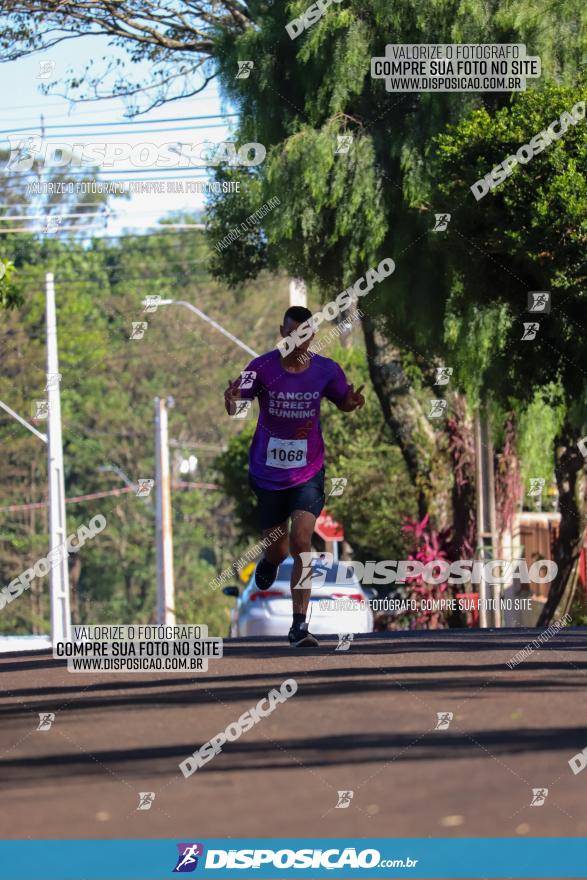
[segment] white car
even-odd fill
[[[352,568],[352,563],[339,562],[329,569],[320,566],[320,562],[314,559],[312,591],[307,620],[310,631],[315,634],[367,633],[373,631],[373,614],[366,594],[357,578],[349,572],[348,583],[336,583],[346,578],[341,572],[346,568]],[[256,587],[254,572],[241,596],[237,586],[224,587],[224,594],[238,598],[231,614],[229,637],[266,636],[286,636],[292,624],[292,604],[290,582],[293,560],[289,556],[279,567],[275,582],[269,589],[262,591]]]

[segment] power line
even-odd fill
[[[70,232],[74,229],[77,233],[82,229],[86,230],[93,229],[105,229],[101,224],[97,226],[57,226],[53,229],[31,229],[27,226],[18,226],[14,229],[0,229],[0,235],[5,235],[20,234],[26,232],[30,235],[55,235],[60,232]]]
[[[11,105],[3,104],[0,110],[4,111],[17,110],[48,110],[48,108],[59,108],[64,112],[53,112],[49,110],[52,118],[63,118],[72,120],[77,116],[92,116],[109,114],[112,115],[120,112],[121,108],[117,107],[105,107],[86,111],[77,109],[77,104],[73,115],[65,110],[66,104],[62,101],[33,104]],[[220,101],[220,96],[216,93],[208,95],[194,96],[188,100],[190,104],[209,105]],[[113,122],[131,122],[140,119],[143,121],[157,121],[155,120],[142,120],[142,117],[136,115],[123,120],[114,119]],[[30,115],[23,118],[38,120],[38,114]],[[108,103],[108,100],[117,100],[115,99],[104,99],[103,104]],[[168,121],[170,118],[162,117],[161,121]]]
[[[79,503],[84,501],[113,496],[117,496],[137,491],[134,486],[118,488],[64,499],[66,504]],[[172,484],[172,489],[191,489],[218,490],[221,488],[218,484],[197,482],[179,481]],[[12,512],[44,508],[48,507],[48,501],[44,502],[37,502],[18,505],[11,505],[4,507],[0,507],[0,512]]]
[[[133,486],[115,489],[65,499],[65,503],[78,503],[82,501],[98,498],[124,494],[135,491]],[[36,502],[20,505],[11,505],[0,508],[0,512],[10,512],[22,510],[27,510],[38,509],[48,507],[48,502]]]
[[[202,181],[207,188],[216,187],[212,192],[219,193],[222,188],[222,182],[211,180],[210,174],[198,174],[205,166],[181,168],[169,168],[167,176],[159,178],[134,178],[132,184],[143,182],[155,183],[159,180],[167,182]],[[18,195],[26,194],[32,197],[50,194],[50,190],[34,192],[32,190],[41,184],[36,172],[22,172],[23,177],[27,175],[37,178],[37,184],[24,180],[14,181],[6,180],[0,182],[11,187],[12,192]],[[107,180],[83,176],[83,169],[75,169],[82,172],[82,176],[66,182],[66,184],[73,183],[77,186],[86,187],[92,185],[104,187],[112,186],[121,187],[126,181],[117,179]],[[117,189],[116,191],[100,193],[114,197],[128,195],[139,195],[146,194],[132,190]],[[183,195],[208,194],[202,190],[198,193],[192,190],[188,192],[176,191],[166,191],[163,195]],[[92,191],[79,189],[77,194],[97,194],[99,190]],[[116,171],[108,169],[107,172],[100,171],[97,173],[124,173],[124,171]],[[173,176],[168,176],[174,171],[183,173],[177,173]],[[133,173],[141,173],[142,169],[138,169]],[[74,191],[63,193],[70,196]],[[55,169],[49,169],[49,173]],[[156,171],[160,169],[152,169]]]
[[[14,202],[12,203],[0,203],[0,209],[4,209],[19,208],[33,210],[38,210],[39,206],[29,202]],[[144,215],[157,214],[161,214],[161,209],[157,208],[150,210],[145,210],[139,207],[136,207],[131,210],[125,210],[120,216],[122,217],[128,215],[139,214]],[[114,208],[106,208],[104,213],[110,217],[115,219],[119,216],[115,213]],[[172,213],[181,210],[181,213],[185,213],[183,210],[170,208],[167,213]],[[6,216],[0,216],[0,220],[9,219],[15,219],[17,218]],[[59,207],[62,203],[57,203],[48,206],[48,208]],[[23,219],[33,219],[28,215],[23,215]],[[124,202],[125,206],[130,203]],[[38,215],[43,217],[46,215]]]
[[[85,231],[92,229],[104,229],[103,224],[92,226],[55,226],[52,230],[36,229],[31,229],[28,227],[6,228],[4,229],[0,228],[0,235],[15,234],[37,234],[41,233],[53,236],[61,232],[74,230],[78,232]],[[168,229],[172,230],[172,234],[179,231],[195,229],[203,230],[206,228],[204,224],[166,224],[161,229]],[[117,238],[138,237],[141,233],[136,233],[130,235],[126,234],[103,236],[105,238]],[[147,234],[158,234],[156,233],[144,233]]]
[[[142,239],[153,237],[157,235],[162,235],[166,226],[162,226],[161,229],[157,228],[156,231],[152,231],[152,227],[145,232],[138,232],[114,234],[109,234],[100,236],[100,240],[116,239],[116,240],[129,238]],[[177,230],[172,230],[165,238],[177,234]],[[32,235],[32,230],[28,229],[23,230]],[[7,233],[11,233],[15,230],[6,230]],[[96,228],[103,228],[102,225]],[[81,227],[72,227],[78,229]]]
[[[119,281],[111,282],[113,285],[135,281],[139,281],[143,283],[154,281],[177,280],[175,276],[150,276],[148,277],[135,275],[137,276],[126,276]],[[94,279],[86,280],[64,281],[59,282],[60,287],[65,286],[91,285],[92,284],[102,285],[102,280]],[[30,281],[37,281],[39,276],[36,274],[27,274],[27,272],[17,269],[19,280]],[[207,259],[200,259],[196,260],[182,260],[183,263],[187,265],[205,263]],[[168,262],[149,262],[149,268],[160,266],[167,266]],[[44,266],[39,266],[39,272],[45,272]],[[203,275],[209,275],[206,271]]]
[[[92,212],[94,213],[85,212],[58,214],[52,214],[22,215],[0,216],[0,222],[13,222],[17,220],[45,220],[51,217],[67,218],[78,217],[88,218],[89,217],[100,216],[107,220],[109,216],[105,211]],[[49,207],[58,207],[58,205],[52,205]]]
[[[39,120],[39,113],[41,113],[51,120],[51,124],[67,123],[75,125],[80,117],[92,116],[93,120],[97,116],[109,116],[111,124],[159,122],[166,123],[174,118],[163,116],[156,119],[146,119],[140,116],[121,118],[117,112],[117,108],[106,108],[70,113],[63,110],[63,104],[39,105],[39,112],[23,115],[19,114],[17,119],[12,112],[8,117],[0,116],[0,124],[11,125],[16,123],[20,124],[29,121],[32,126],[37,125]],[[0,115],[4,111],[27,109],[25,104],[22,108],[1,104],[0,109]],[[201,109],[210,109],[210,105],[216,102],[205,97],[203,101],[197,102],[201,105],[209,105]],[[61,108],[62,112],[50,110],[51,107]],[[217,98],[216,103],[221,99]],[[218,114],[223,116],[227,114]]]
[[[167,169],[163,168],[108,169],[108,174],[139,174],[162,173],[173,173],[182,172],[182,174],[193,171],[196,172],[206,168],[211,168],[216,167],[205,163],[201,165],[174,166]],[[0,172],[10,178],[14,175],[40,177],[41,174],[50,175],[54,174],[55,170],[59,171],[62,166],[58,166],[56,170],[54,167],[48,167],[41,170],[11,171],[4,170]],[[89,173],[94,170],[95,166],[91,166],[84,170],[76,164],[73,169],[81,172],[85,171]],[[97,173],[105,173],[99,169]],[[167,176],[161,180],[169,180]],[[206,177],[200,177],[203,181]],[[95,181],[102,183],[107,181]],[[180,180],[185,178],[177,177]],[[111,181],[114,182],[119,183],[119,181]]]
[[[157,125],[162,123],[175,122],[192,122],[196,120],[221,119],[239,117],[237,113],[219,114],[203,115],[187,117],[175,117],[158,120],[142,120],[141,125]],[[91,129],[115,126],[125,126],[138,124],[133,120],[127,121],[118,121],[99,123],[80,123],[72,125],[59,124],[43,126],[43,130],[72,129],[70,128],[89,128]],[[13,134],[27,132],[34,130],[41,129],[41,124],[28,127],[0,130],[0,134]],[[221,126],[197,126],[197,128],[216,127],[222,127]]]
[[[226,129],[226,125],[222,123],[211,124],[188,126],[181,128],[176,127],[170,128],[163,128],[152,130],[126,131],[86,132],[68,132],[61,135],[42,135],[41,140],[44,142],[56,141],[61,143],[65,137],[68,141],[79,141],[73,146],[86,146],[89,145],[80,142],[91,137],[93,137],[96,133],[107,137],[112,136],[135,136],[147,134],[152,135],[171,132],[179,136],[183,132],[199,130],[205,130],[221,128]],[[7,140],[9,136],[15,133],[9,131],[8,134],[3,136],[0,140]],[[97,143],[94,141],[87,141],[90,144]],[[34,137],[29,131],[28,137]]]
[[[44,234],[54,238],[58,233],[68,231],[75,231],[79,233],[82,230],[86,231],[103,229],[105,227],[101,224],[99,225],[92,225],[85,227],[75,225],[63,227],[55,227],[50,230],[39,229],[35,229],[28,227],[6,228],[4,229],[0,228],[0,235],[25,235],[23,234],[33,235]],[[119,236],[115,235],[105,236],[111,238],[118,238]]]
[[[100,217],[107,223],[110,220],[119,219],[113,217],[102,211],[96,212],[89,212],[58,214],[57,213],[51,214],[30,215],[0,216],[0,223],[11,222],[15,222],[18,220],[27,220],[31,221],[44,220],[59,220],[67,218],[79,217],[83,218]],[[164,224],[166,229],[174,229],[193,228],[206,229],[205,225],[200,223],[178,223],[168,222]],[[57,224],[55,229],[65,228]],[[7,227],[6,231],[12,231],[11,227]]]
[[[58,107],[69,106],[77,107],[87,102],[80,100],[73,100],[64,98],[56,102],[46,101],[37,103],[12,105],[4,105],[2,109],[29,109],[44,108],[52,106]],[[188,103],[208,102],[213,99],[218,99],[218,94],[213,85],[208,87],[211,90],[209,95],[204,94],[196,95],[184,98]],[[104,105],[112,101],[120,102],[120,96],[112,96],[114,97],[100,99]],[[87,114],[94,114],[98,112],[111,112],[116,108],[110,108],[101,110],[88,110]]]

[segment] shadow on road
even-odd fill
[[[440,685],[448,693],[468,694],[474,699],[489,691],[562,692],[583,691],[587,660],[565,659],[565,653],[585,648],[587,637],[581,630],[566,629],[533,652],[528,659],[511,670],[506,662],[538,636],[540,630],[459,631],[379,633],[357,636],[348,652],[336,652],[337,637],[325,637],[321,649],[296,653],[277,639],[226,640],[225,660],[246,657],[248,662],[262,669],[264,660],[282,661],[281,669],[273,662],[269,671],[228,674],[221,674],[223,660],[211,661],[209,673],[198,678],[157,673],[150,676],[68,674],[64,661],[54,660],[49,652],[37,652],[33,655],[0,657],[0,673],[35,670],[40,674],[58,668],[69,683],[50,683],[24,687],[6,687],[0,706],[0,717],[9,718],[41,711],[76,711],[103,709],[126,712],[129,708],[227,703],[244,700],[255,702],[271,687],[279,686],[285,677],[295,674],[300,686],[300,696],[311,699],[370,692],[392,692],[398,688],[416,692],[436,691]],[[423,654],[456,653],[454,662],[426,664]],[[466,662],[463,654],[469,655],[476,651],[489,654],[488,659],[477,663]],[[490,654],[499,651],[502,655],[500,660]],[[65,705],[57,706],[55,697]]]
[[[486,755],[487,760],[530,751],[534,753],[563,750],[573,755],[579,741],[583,741],[587,732],[584,727],[560,727],[547,730],[535,729],[478,730],[463,734],[428,730],[418,735],[413,732],[381,733],[355,733],[280,739],[275,741],[261,733],[260,739],[253,741],[244,737],[237,741],[225,744],[219,757],[200,769],[198,773],[229,773],[237,771],[323,767],[342,765],[384,764],[399,762],[457,760]],[[44,779],[63,776],[65,770],[69,779],[73,776],[101,775],[105,766],[119,773],[132,773],[135,764],[137,772],[143,773],[147,762],[150,774],[176,773],[181,782],[178,763],[199,747],[196,743],[187,743],[145,748],[92,750],[90,755],[77,750],[66,753],[6,759],[0,763],[5,781],[17,781],[19,785],[38,784],[40,770]]]

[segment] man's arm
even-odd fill
[[[236,402],[241,399],[240,384],[240,378],[232,382],[230,380],[224,394],[224,398],[225,408],[228,415],[234,415],[236,408]]]
[[[344,412],[350,412],[363,406],[365,401],[361,392],[364,387],[362,384],[356,392],[353,385],[349,384],[341,367],[335,362],[331,362],[332,375],[323,392],[324,396],[333,403],[340,410]]]
[[[224,394],[224,399],[226,412],[230,415],[234,415],[236,411],[236,405],[238,400],[252,400],[259,393],[259,384],[255,367],[255,361],[251,361],[241,373],[237,379],[229,382]]]
[[[352,383],[349,387],[345,396],[337,405],[338,409],[344,412],[351,412],[363,406],[366,400],[361,392],[363,391],[364,385],[362,385],[355,391]]]

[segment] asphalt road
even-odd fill
[[[262,639],[225,641],[225,654],[196,679],[188,674],[73,674],[48,654],[5,655],[0,658],[0,773],[3,783],[2,838],[190,838],[266,836],[335,837],[587,836],[587,771],[573,774],[568,760],[587,746],[587,630],[566,629],[512,670],[505,663],[537,636],[537,630],[463,631],[358,635],[347,652],[336,651],[337,638],[325,638],[319,650],[294,651],[281,641]],[[298,681],[298,692],[187,780],[177,768],[181,761],[289,677]],[[50,730],[36,730],[39,713],[56,713]],[[156,793],[150,810],[138,810],[139,792]],[[548,788],[543,806],[531,806],[534,788]],[[437,712],[454,714],[447,729],[437,729]],[[338,791],[353,791],[349,806],[337,808]]]

